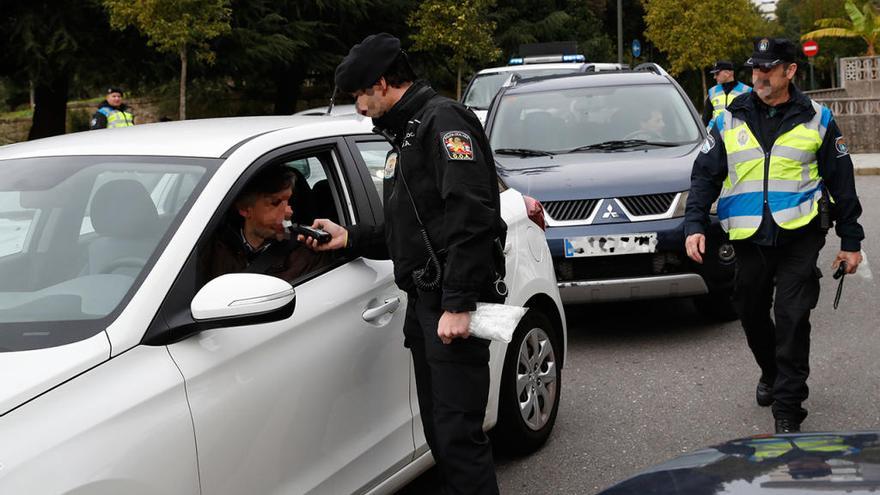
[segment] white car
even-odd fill
[[[371,120],[350,116],[263,117],[174,122],[73,134],[0,148],[0,380],[0,494],[102,494],[389,493],[401,487],[433,464],[421,428],[410,354],[403,346],[402,326],[406,295],[394,285],[391,262],[339,256],[334,263],[289,282],[253,273],[228,273],[205,284],[198,262],[204,247],[246,181],[263,165],[286,162],[306,179],[296,186],[297,214],[307,209],[345,224],[380,222],[383,156],[389,145],[371,132]],[[502,214],[509,227],[507,245],[508,303],[530,307],[509,346],[491,343],[491,392],[484,427],[497,429],[496,439],[522,451],[534,450],[547,438],[556,418],[566,346],[566,324],[543,231],[528,216],[525,197],[508,188],[501,194]]]

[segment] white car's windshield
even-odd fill
[[[215,160],[195,159],[124,157],[48,157],[0,161],[0,351],[29,349],[59,345],[84,338],[103,329],[101,319],[111,316],[149,266],[153,255],[192,197],[216,167]]]
[[[613,141],[636,140],[669,145],[696,142],[700,137],[700,129],[683,98],[673,86],[655,84],[581,88],[506,95],[499,104],[492,126],[490,140],[493,149],[522,149],[564,152]]]
[[[463,104],[468,107],[483,110],[488,109],[494,97],[498,92],[506,80],[514,74],[518,74],[523,78],[529,78],[550,75],[565,74],[579,72],[577,67],[569,68],[535,69],[489,73],[481,75],[477,75],[471,83],[463,99]]]

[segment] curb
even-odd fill
[[[858,176],[880,175],[880,167],[854,167],[854,174]]]

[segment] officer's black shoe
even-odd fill
[[[775,431],[777,434],[788,433],[795,433],[800,432],[800,423],[790,419],[775,419]]]
[[[772,386],[765,383],[761,381],[759,381],[756,388],[756,401],[759,406],[763,407],[767,407],[771,405],[774,401],[772,390]]]

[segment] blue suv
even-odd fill
[[[707,239],[707,254],[702,265],[692,262],[684,252],[683,220],[693,162],[707,136],[698,114],[677,82],[656,64],[645,64],[632,71],[588,73],[532,79],[502,89],[491,104],[486,125],[502,182],[543,204],[547,238],[563,303],[585,303],[696,295],[698,310],[722,321],[735,318],[730,301],[733,273],[734,252],[714,217]]]

